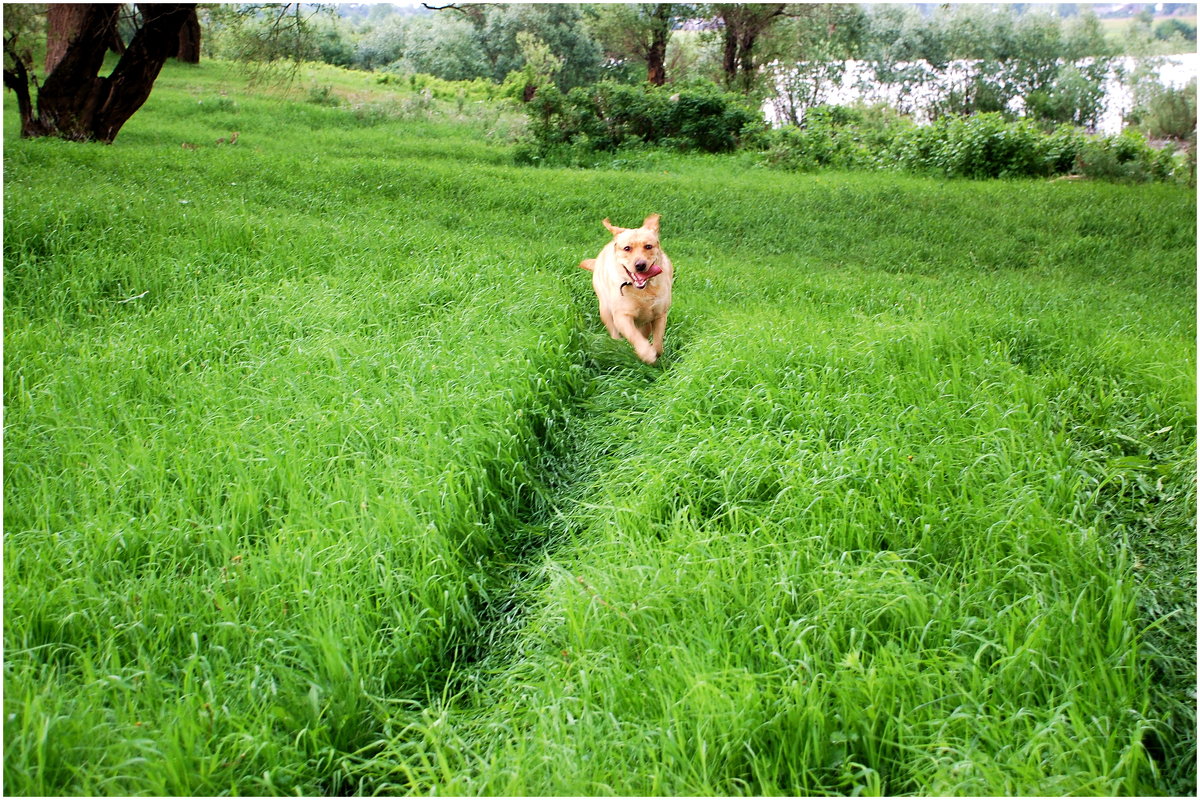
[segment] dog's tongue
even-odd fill
[[[663,272],[661,266],[654,264],[644,273],[630,273],[635,285],[638,289],[644,288],[649,279]]]

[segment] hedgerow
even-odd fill
[[[1073,173],[1089,177],[1140,181],[1169,179],[1175,171],[1174,148],[1152,149],[1141,134],[1131,130],[1114,137],[1085,135],[1080,129],[1065,125],[1047,133],[1028,120],[1006,121],[1000,114],[990,113],[962,118],[943,118],[928,126],[916,127],[897,136],[886,154],[886,160],[903,170],[969,178],[1043,177]]]
[[[891,109],[824,106],[808,110],[803,125],[766,129],[757,110],[746,105],[744,99],[710,84],[684,89],[606,82],[563,92],[552,86],[542,87],[524,108],[529,118],[529,137],[514,148],[515,161],[524,164],[547,163],[591,167],[602,153],[649,147],[709,153],[743,150],[760,152],[759,165],[791,171],[887,169],[954,178],[1033,178],[1065,175],[1133,182],[1177,180],[1194,184],[1193,161],[1177,157],[1174,145],[1156,150],[1139,131],[1129,130],[1117,136],[1090,135],[1067,123],[1048,131],[1029,119],[1010,120],[998,113],[942,117],[929,125],[919,125]]]
[[[797,171],[823,169],[890,169],[955,178],[986,179],[990,178],[1045,177],[1074,174],[1090,178],[1138,182],[1175,180],[1195,181],[1186,161],[1177,160],[1174,147],[1152,148],[1141,133],[1130,129],[1117,136],[1089,135],[1079,128],[1065,124],[1047,132],[1028,120],[1008,121],[994,112],[965,117],[944,117],[926,126],[895,123],[886,128],[865,122],[851,113],[840,114],[826,109],[811,110],[803,128],[791,126],[771,131],[761,137],[764,152],[761,162],[765,166]]]
[[[714,153],[731,151],[762,130],[761,115],[738,95],[724,92],[712,84],[684,89],[648,85],[632,86],[608,81],[586,87],[579,87],[565,93],[552,86],[540,89],[526,108],[530,119],[530,139],[519,148],[518,160],[533,162],[541,159],[566,160],[581,153],[608,152],[628,145],[655,145],[687,151]]]

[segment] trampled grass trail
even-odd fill
[[[406,113],[403,100],[378,91],[370,114],[249,91],[231,68],[169,66],[149,102],[111,147],[19,140],[5,117],[5,792],[12,794],[1107,795],[1195,792],[1195,194],[1180,187],[1028,182],[950,183],[898,176],[784,175],[750,168],[748,160],[641,155],[641,169],[554,170],[511,167],[488,113],[452,122]],[[603,332],[586,275],[573,266],[606,241],[600,218],[634,222],[661,212],[665,246],[679,268],[664,364],[648,368]]]

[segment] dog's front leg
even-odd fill
[[[633,347],[639,358],[647,364],[653,364],[657,360],[658,354],[655,348],[639,329],[631,315],[614,315],[614,322],[618,330]]]
[[[653,339],[654,347],[658,355],[662,356],[666,324],[668,316],[664,313],[653,321]]]
[[[600,317],[608,332],[612,339],[617,339],[621,338],[621,334],[614,322],[611,310],[606,306],[600,305]]]

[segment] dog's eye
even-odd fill
[[[632,247],[627,245],[622,249],[626,252],[630,252],[632,248],[630,248]]]
[[[653,249],[653,245],[649,244],[645,244],[643,249],[649,250]]]

